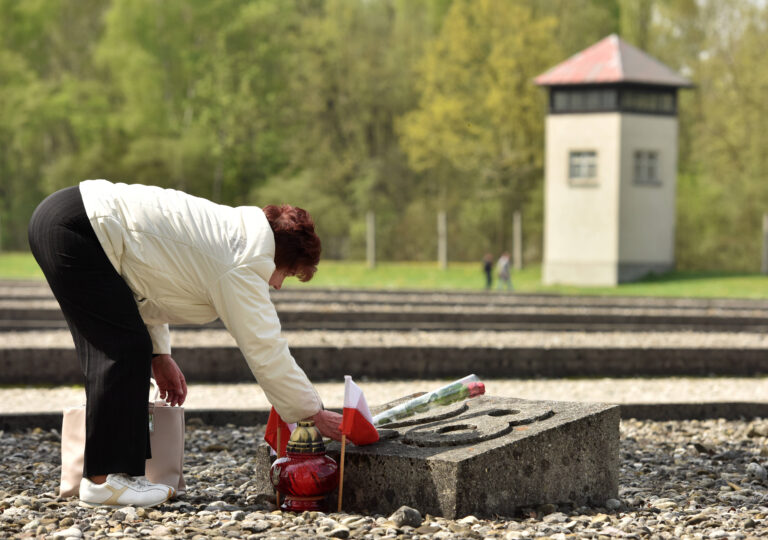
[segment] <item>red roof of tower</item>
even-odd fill
[[[536,85],[544,86],[594,84],[628,82],[679,87],[692,87],[691,82],[646,53],[622,40],[618,35],[612,34],[535,78]]]

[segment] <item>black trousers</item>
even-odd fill
[[[86,435],[84,477],[112,473],[124,473],[134,476],[144,475],[145,461],[150,455],[147,405],[151,371],[152,343],[145,324],[141,318],[132,292],[107,258],[87,218],[79,187],[70,187],[50,195],[36,209],[29,223],[29,241],[32,252],[43,272],[63,312],[72,335],[85,380],[86,400]]]

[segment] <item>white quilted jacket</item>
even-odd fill
[[[270,298],[268,281],[274,269],[274,235],[262,210],[256,207],[227,207],[171,189],[109,182],[105,180],[85,180],[79,185],[87,215],[108,258],[133,292],[141,315],[150,333],[155,353],[171,353],[168,323],[204,323],[220,318],[234,337],[250,368],[269,400],[284,420],[291,423],[316,414],[322,407],[321,400],[302,369],[297,365],[281,335],[280,321]]]

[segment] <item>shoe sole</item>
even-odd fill
[[[141,505],[133,503],[116,504],[112,505],[100,503],[90,502],[79,500],[79,506],[89,508],[122,508],[128,506],[134,507],[149,508],[155,507],[169,501],[174,495],[174,491],[171,489],[168,496],[164,500],[151,504],[147,504]]]

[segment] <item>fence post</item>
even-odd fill
[[[523,253],[522,244],[522,226],[521,211],[515,211],[513,215],[513,265],[515,270],[521,270],[523,266],[522,253]]]
[[[762,250],[762,256],[761,273],[768,276],[768,213],[763,215],[762,230],[763,237]]]
[[[366,251],[367,265],[370,269],[374,268],[376,264],[375,241],[375,215],[373,211],[368,211],[366,217],[367,226],[366,243]]]
[[[447,220],[445,211],[439,211],[437,218],[438,246],[438,258],[439,268],[445,270],[447,267]]]

